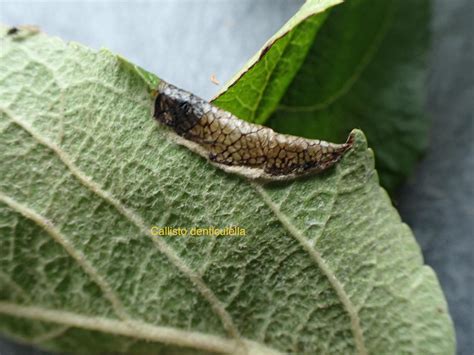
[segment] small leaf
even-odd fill
[[[18,42],[8,37],[1,34],[0,121],[0,331],[17,339],[62,352],[198,353],[247,351],[251,354],[286,352],[382,354],[407,353],[453,354],[454,346],[453,328],[439,284],[431,269],[423,265],[420,251],[408,227],[402,223],[384,190],[379,187],[372,156],[361,131],[355,131],[355,146],[334,169],[310,179],[262,186],[218,170],[197,155],[174,143],[167,130],[152,119],[150,85],[156,79],[107,51],[96,53],[76,43],[68,44],[40,33]],[[155,237],[149,230],[154,225],[186,228],[239,226],[247,232],[245,237]]]

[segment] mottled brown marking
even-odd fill
[[[154,117],[159,121],[170,127],[180,136],[197,144],[202,148],[198,151],[218,165],[241,167],[252,169],[258,174],[251,174],[256,177],[264,176],[269,178],[286,176],[295,177],[325,170],[334,165],[352,145],[352,136],[343,144],[334,144],[319,140],[311,140],[289,135],[276,133],[272,129],[244,121],[187,92],[162,81],[159,85],[155,104]]]

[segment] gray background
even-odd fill
[[[77,2],[30,1],[0,2],[0,22],[7,25],[38,24],[46,33],[82,43],[97,49],[104,47],[159,75],[166,80],[208,99],[219,89],[209,79],[213,73],[223,85],[299,7],[303,1],[293,0],[244,0],[128,1]],[[405,221],[411,226],[422,249],[426,262],[435,269],[445,293],[456,328],[459,354],[473,354],[473,310],[474,195],[473,182],[474,165],[473,124],[474,82],[472,74],[474,61],[472,36],[473,32],[474,1],[470,0],[433,0],[433,46],[430,58],[430,73],[427,109],[432,117],[431,146],[425,158],[405,185],[396,194],[395,203]],[[18,354],[43,353],[5,339],[0,339],[0,354]]]

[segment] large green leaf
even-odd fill
[[[408,227],[402,223],[385,192],[379,186],[372,155],[360,130],[355,132],[355,146],[333,170],[311,178],[282,184],[260,185],[216,169],[205,160],[173,142],[167,129],[157,124],[151,117],[152,98],[149,92],[158,79],[106,51],[96,53],[75,43],[69,44],[44,35],[6,36],[1,34],[0,81],[0,330],[17,339],[55,350],[83,353],[125,351],[137,353],[230,352],[247,349],[250,354],[285,352],[383,354],[406,353],[450,354],[454,352],[453,330],[443,295],[432,269],[423,265],[420,251]],[[246,237],[154,237],[149,230],[152,225],[177,227],[238,226],[246,229]]]
[[[278,57],[279,63],[294,62],[298,69],[297,73],[287,70],[285,76],[278,71],[266,77],[266,81],[251,81],[255,91],[264,87],[261,97],[251,93],[252,102],[243,97],[248,90],[245,75],[217,99],[216,104],[240,114],[242,118],[266,124],[281,132],[334,141],[343,141],[354,127],[362,128],[367,135],[370,146],[375,150],[377,167],[384,187],[391,191],[410,173],[426,146],[429,122],[423,111],[425,88],[426,57],[428,42],[429,0],[415,0],[409,3],[397,0],[378,1],[374,0],[349,0],[333,9],[316,34],[311,24],[322,15],[313,16],[290,31],[274,45],[275,51],[282,52],[277,46],[283,46],[295,36],[305,37],[300,33],[306,31],[313,40],[305,42],[306,46],[290,46]],[[267,73],[269,66],[264,62],[273,60],[263,56],[259,65],[255,65],[247,75],[253,78]],[[255,109],[250,113],[235,108],[240,102]],[[277,91],[285,81],[286,92]],[[302,63],[294,58],[306,57]]]

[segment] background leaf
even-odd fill
[[[233,113],[237,116],[250,122],[263,123],[275,109],[305,59],[317,33],[326,19],[330,8],[335,5],[339,4],[342,0],[309,0],[301,8],[274,36],[269,39],[259,52],[255,54],[241,70],[230,80],[213,101],[217,105]]]
[[[93,52],[77,44],[67,44],[40,34],[19,40],[2,36],[0,91],[0,251],[0,329],[11,336],[56,350],[84,352],[95,351],[126,351],[135,352],[232,351],[236,342],[254,352],[291,351],[361,353],[425,352],[444,354],[454,353],[453,329],[441,290],[431,269],[422,265],[421,254],[407,226],[402,223],[384,191],[379,187],[372,156],[361,132],[356,132],[356,146],[334,169],[314,178],[263,187],[216,169],[201,158],[170,141],[168,131],[151,120],[149,85],[154,79],[106,51]],[[248,232],[243,238],[152,238],[148,229],[153,225],[185,227],[238,225]]]
[[[284,95],[273,95],[273,88],[279,85],[272,80],[267,81],[262,98],[252,104],[241,97],[248,91],[245,81],[232,83],[231,89],[216,100],[216,104],[230,110],[235,110],[234,103],[243,102],[250,107],[257,107],[252,116],[242,110],[235,111],[244,119],[264,123],[281,132],[339,142],[343,142],[352,128],[361,127],[367,135],[370,146],[375,150],[377,168],[381,177],[382,186],[391,191],[410,173],[422,153],[426,149],[429,121],[424,113],[426,58],[428,44],[429,0],[418,0],[410,2],[410,6],[400,1],[349,0],[334,8],[312,38],[311,47],[293,46],[280,56],[280,61],[290,60],[298,54],[289,52],[296,52],[306,57],[296,73],[288,73],[291,79]],[[280,41],[290,41],[294,34],[305,30],[302,24],[287,33],[288,38]],[[248,75],[257,76],[257,71],[265,72],[268,65],[263,64]],[[261,109],[259,102],[265,103]],[[273,102],[269,108],[267,102]]]

